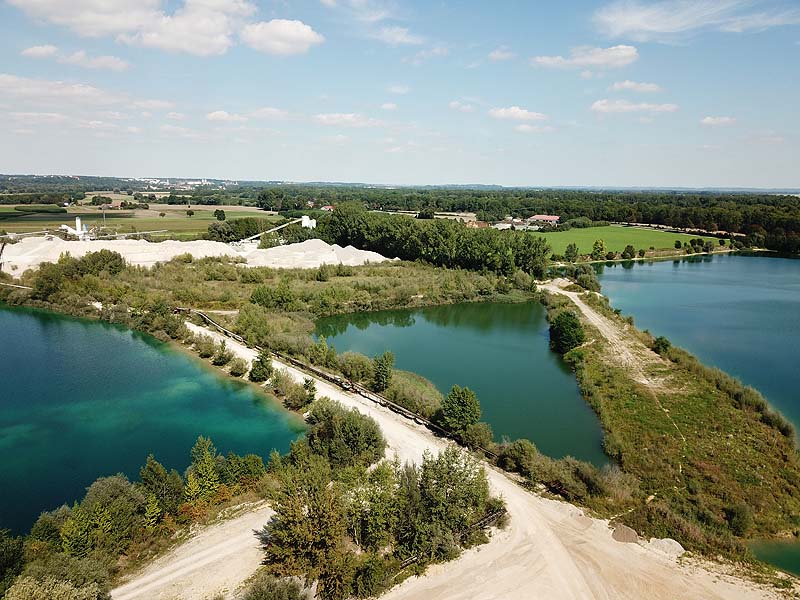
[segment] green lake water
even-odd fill
[[[569,455],[601,465],[609,462],[602,450],[602,431],[597,417],[581,397],[574,375],[558,356],[549,349],[548,327],[544,309],[538,302],[516,304],[480,303],[441,306],[415,310],[397,310],[328,317],[317,322],[316,334],[325,336],[340,353],[348,350],[374,356],[390,349],[395,355],[397,368],[417,373],[431,380],[444,395],[455,384],[471,388],[479,397],[483,413],[482,418],[492,426],[496,438],[529,438],[543,452],[554,457]]]
[[[220,452],[255,453],[266,457],[273,448],[284,452],[303,429],[302,423],[250,385],[221,377],[195,359],[147,336],[102,323],[72,319],[46,312],[0,307],[0,453],[0,479],[5,493],[0,494],[0,526],[25,533],[41,511],[81,498],[87,486],[97,477],[122,472],[135,479],[149,452],[168,467],[183,471],[189,463],[189,452],[198,435],[210,436]]]
[[[690,351],[706,364],[716,366],[757,389],[800,430],[800,361],[797,356],[800,345],[800,260],[765,256],[718,255],[710,257],[693,257],[672,261],[620,264],[602,267],[600,278],[604,294],[610,298],[613,306],[634,317],[638,327],[669,338],[673,343]],[[800,576],[800,543],[764,541],[752,544],[753,552],[761,559]]]

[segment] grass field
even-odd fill
[[[553,232],[542,234],[549,242],[554,254],[564,254],[568,244],[573,243],[577,245],[580,254],[590,254],[595,240],[603,240],[608,251],[622,252],[629,243],[637,250],[642,249],[648,250],[652,246],[657,250],[662,249],[673,248],[676,240],[687,242],[691,239],[701,237],[717,243],[715,238],[674,233],[640,228],[616,226],[575,229],[562,232]]]
[[[120,233],[140,231],[166,230],[178,237],[191,237],[206,232],[209,224],[216,220],[213,213],[217,208],[223,208],[228,219],[247,217],[255,217],[279,220],[281,218],[250,207],[193,206],[194,215],[189,218],[186,214],[187,207],[174,205],[161,205],[153,204],[149,210],[136,210],[132,211],[112,210],[106,211],[105,220],[106,226]],[[34,214],[26,215],[14,210],[14,206],[0,206],[0,229],[10,232],[19,233],[56,229],[62,224],[74,225],[75,216],[80,216],[83,222],[90,227],[103,224],[103,213],[96,207],[83,206],[69,208],[67,213],[55,214]],[[165,217],[158,216],[163,212]]]

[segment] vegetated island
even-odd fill
[[[271,389],[292,408],[302,410],[316,397],[319,380],[302,374],[292,378],[274,371],[272,350],[374,389],[449,431],[463,444],[486,455],[498,466],[520,475],[523,484],[583,506],[592,514],[632,525],[641,535],[673,538],[693,552],[753,566],[752,573],[781,586],[793,581],[757,569],[743,542],[749,536],[792,531],[799,480],[793,431],[756,393],[721,373],[710,370],[663,340],[653,340],[619,319],[591,290],[597,287],[589,266],[565,267],[577,282],[571,286],[543,285],[552,319],[554,348],[573,364],[585,396],[604,423],[607,451],[619,466],[603,472],[572,459],[556,461],[542,455],[526,440],[495,445],[487,425],[479,422],[480,405],[469,391],[455,387],[445,399],[418,396],[421,389],[394,378],[390,355],[370,359],[349,352],[338,356],[323,340],[312,340],[313,317],[363,310],[482,300],[522,301],[540,296],[533,278],[545,277],[551,252],[547,243],[533,233],[470,230],[461,224],[372,215],[359,207],[342,205],[316,231],[326,241],[369,249],[384,245],[404,253],[405,262],[357,267],[326,265],[308,271],[244,267],[224,257],[200,259],[185,256],[148,268],[128,266],[119,254],[107,250],[77,258],[67,257],[24,274],[16,283],[33,289],[0,287],[4,302],[31,304],[73,314],[96,316],[187,344],[232,375],[268,380]],[[248,488],[226,472],[225,462],[202,439],[185,478],[159,472],[160,490],[171,477],[178,506],[169,509],[153,490],[144,502],[142,483],[104,482],[71,512],[44,515],[25,543],[41,554],[20,553],[9,578],[23,573],[14,585],[92,587],[101,598],[113,574],[123,573],[131,556],[142,560],[164,548],[175,524],[201,521],[232,502],[233,492],[245,491],[273,499],[279,517],[265,534],[269,570],[276,575],[304,575],[307,582],[317,581],[331,598],[373,593],[431,561],[444,560],[482,539],[463,536],[485,516],[501,512],[499,503],[482,492],[457,503],[458,515],[446,510],[434,532],[411,534],[425,549],[409,571],[402,558],[411,552],[402,532],[382,522],[375,527],[385,537],[370,547],[349,516],[354,492],[365,489],[390,503],[400,501],[399,488],[415,498],[413,513],[381,513],[402,523],[438,524],[428,511],[443,511],[434,498],[420,499],[425,461],[413,487],[406,467],[383,465],[378,480],[367,466],[382,456],[382,435],[375,424],[326,402],[311,405],[312,428],[319,426],[326,441],[315,447],[313,434],[286,457],[271,457],[265,473],[254,463],[255,482]],[[250,345],[264,347],[264,357],[230,351],[236,342],[190,332],[172,308],[187,305],[198,309],[231,311],[216,318]],[[480,466],[452,453],[428,458],[428,468],[457,474],[461,481],[484,481]],[[557,547],[571,559],[553,567],[560,578],[575,576],[574,591],[580,593],[581,569],[591,570],[590,562],[577,559],[578,548],[561,538]],[[664,583],[664,596],[700,583],[684,576],[670,587],[675,565],[657,576],[642,564],[642,572]],[[318,501],[321,518],[331,529],[291,530],[309,524],[296,517]],[[321,553],[300,555],[291,542],[309,534]],[[610,539],[584,534],[596,542],[595,551],[612,553]],[[509,506],[512,531],[516,520],[537,510]],[[117,502],[138,492],[141,497],[116,513]],[[621,550],[615,564],[624,572],[630,555]],[[491,482],[511,495],[510,489],[489,470]],[[107,527],[124,533],[108,545]],[[258,581],[263,587],[289,585],[271,580]],[[130,528],[114,528],[116,518],[126,519]],[[21,541],[6,537],[10,546],[22,549]]]

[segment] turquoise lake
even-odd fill
[[[397,368],[417,373],[431,380],[442,393],[446,394],[454,384],[471,388],[477,394],[482,406],[482,419],[492,426],[496,438],[529,438],[543,452],[554,457],[569,455],[601,465],[609,462],[602,450],[602,431],[597,417],[581,397],[574,375],[562,359],[549,349],[548,325],[543,308],[537,301],[519,304],[479,303],[440,306],[414,310],[398,310],[337,316],[318,320],[316,334],[325,336],[340,353],[348,350],[374,356],[390,349],[395,355]]]
[[[72,319],[46,312],[0,307],[0,382],[0,450],[6,458],[0,465],[0,477],[5,493],[0,495],[0,526],[21,533],[27,531],[40,512],[81,498],[87,486],[98,477],[122,472],[135,480],[149,452],[168,467],[183,471],[189,463],[189,451],[199,435],[211,437],[220,452],[255,453],[266,457],[273,448],[284,452],[303,429],[302,423],[252,386],[221,377],[195,359],[152,338],[103,323]]]

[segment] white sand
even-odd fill
[[[738,600],[782,597],[776,589],[763,587],[725,573],[719,567],[691,560],[678,562],[674,557],[682,550],[670,541],[630,543],[615,542],[607,521],[589,518],[573,505],[542,498],[522,489],[501,472],[486,465],[492,492],[504,496],[511,521],[505,530],[494,533],[490,543],[465,552],[458,560],[429,568],[426,576],[410,578],[381,598],[390,600],[591,599],[725,599]],[[208,531],[209,545],[181,545],[111,594],[117,600],[171,599],[202,600],[223,589],[231,590],[259,565],[256,538],[242,538],[238,549],[225,545],[219,553],[213,540],[224,539],[226,530],[234,536],[248,527],[254,528],[261,521],[244,515]],[[401,461],[419,462],[424,451],[438,452],[449,443],[432,435],[428,430],[358,396],[347,393],[323,380],[316,380],[317,392],[376,419],[388,443],[387,456],[397,455]],[[219,340],[225,339],[232,352],[250,362],[257,353],[215,332],[187,323],[192,331],[205,333]],[[307,376],[275,359],[275,367],[284,369],[298,382]],[[190,567],[193,555],[203,559]],[[259,516],[265,522],[268,513]]]
[[[119,252],[129,264],[150,267],[158,263],[169,261],[178,255],[189,254],[196,258],[227,256],[244,259],[246,266],[261,266],[277,268],[316,268],[324,264],[343,264],[353,266],[363,265],[367,262],[376,263],[389,260],[378,253],[360,250],[350,246],[343,248],[317,239],[261,250],[255,244],[236,246],[219,242],[202,240],[185,242],[170,240],[155,243],[142,240],[65,241],[59,238],[29,237],[6,247],[2,257],[2,270],[17,276],[43,262],[56,262],[62,254],[68,253],[74,257],[80,257],[88,253],[106,249]]]

